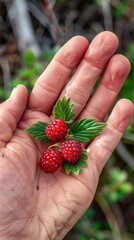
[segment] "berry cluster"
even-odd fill
[[[61,145],[57,147],[56,144],[55,144],[51,146],[46,150],[43,153],[40,159],[40,163],[39,164],[41,169],[47,173],[52,173],[56,171],[61,168],[63,160],[64,161],[66,161],[70,163],[76,163],[80,158],[82,154],[82,148],[81,143],[74,139],[65,139],[66,136],[68,131],[68,128],[64,120],[60,119],[57,119],[48,125],[45,132],[49,140],[50,140],[57,143],[58,141],[62,141],[61,144],[59,142],[58,145]]]
[[[56,171],[61,168],[64,168],[67,174],[72,173],[78,175],[83,168],[87,166],[87,155],[86,150],[82,148],[81,143],[86,143],[90,141],[101,133],[106,124],[98,122],[94,119],[90,119],[84,118],[79,121],[74,121],[76,117],[74,110],[75,106],[71,101],[64,96],[63,98],[58,100],[53,110],[53,115],[54,119],[49,125],[47,122],[43,122],[39,121],[30,127],[25,129],[27,133],[33,135],[31,136],[42,143],[51,143],[47,150],[44,151],[40,159],[39,165],[41,169],[47,173],[52,173]]]

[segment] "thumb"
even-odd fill
[[[12,135],[13,131],[15,131],[17,124],[21,117],[26,107],[28,98],[28,93],[26,87],[22,85],[18,85],[18,86],[14,88],[9,98],[4,102],[0,104],[0,147],[4,147],[5,145],[10,139]]]

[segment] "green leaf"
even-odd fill
[[[31,66],[35,60],[35,55],[31,49],[27,49],[25,52],[23,57],[24,63],[27,67]]]
[[[63,119],[67,124],[68,125],[72,124],[72,122],[73,122],[75,118],[74,109],[74,104],[70,101],[72,100],[68,99],[64,96],[62,99],[58,100],[54,108],[54,114],[55,118]]]
[[[133,193],[133,185],[129,182],[125,182],[121,184],[119,189],[122,193],[127,194],[131,193],[132,191]]]
[[[49,142],[50,141],[46,135],[45,132],[46,128],[48,125],[48,123],[39,121],[39,123],[38,121],[35,125],[34,123],[30,128],[25,129],[26,132],[33,136],[33,138],[37,139],[38,140],[43,143]]]
[[[121,169],[117,167],[115,168],[114,166],[114,168],[110,170],[109,175],[109,177],[113,185],[115,182],[115,184],[125,182],[123,181],[127,181],[126,180],[128,176],[127,177],[127,172],[125,170],[121,170]]]
[[[68,137],[75,139],[81,142],[87,142],[89,141],[100,134],[103,129],[106,125],[105,123],[99,122],[98,122],[94,119],[89,119],[85,118],[78,121],[71,125],[71,126],[68,133]]]
[[[82,172],[83,167],[87,167],[88,165],[86,161],[88,157],[87,156],[86,151],[87,150],[83,149],[81,158],[75,163],[70,163],[64,160],[62,166],[64,169],[65,167],[66,173],[66,174],[70,174],[71,172],[78,176],[80,172],[81,170]]]

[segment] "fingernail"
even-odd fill
[[[10,98],[12,98],[16,91],[16,88],[18,87],[14,87],[10,95]]]

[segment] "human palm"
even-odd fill
[[[38,168],[38,163],[40,156],[46,145],[34,140],[23,130],[39,120],[49,122],[53,106],[58,98],[65,95],[71,99],[75,106],[75,112],[78,118],[84,117],[96,119],[102,121],[106,116],[122,85],[126,78],[130,68],[128,60],[121,55],[117,54],[113,55],[118,45],[117,37],[113,33],[107,32],[102,32],[92,41],[90,45],[86,39],[80,36],[74,37],[61,48],[47,68],[37,81],[29,98],[25,86],[19,85],[15,88],[10,98],[0,105],[0,145],[1,149],[0,156],[1,160],[0,165],[0,239],[5,240],[45,240],[58,240],[63,239],[66,234],[89,206],[94,196],[98,182],[100,174],[106,162],[122,136],[132,117],[133,113],[133,105],[130,101],[123,99],[118,102],[115,106],[107,121],[107,126],[100,135],[91,144],[86,146],[88,155],[88,167],[84,168],[78,177],[72,174],[67,175],[62,171],[58,171],[53,174],[47,174]],[[105,71],[95,93],[89,98],[92,89],[96,81],[105,68]],[[69,83],[65,84],[67,80],[71,76]]]

